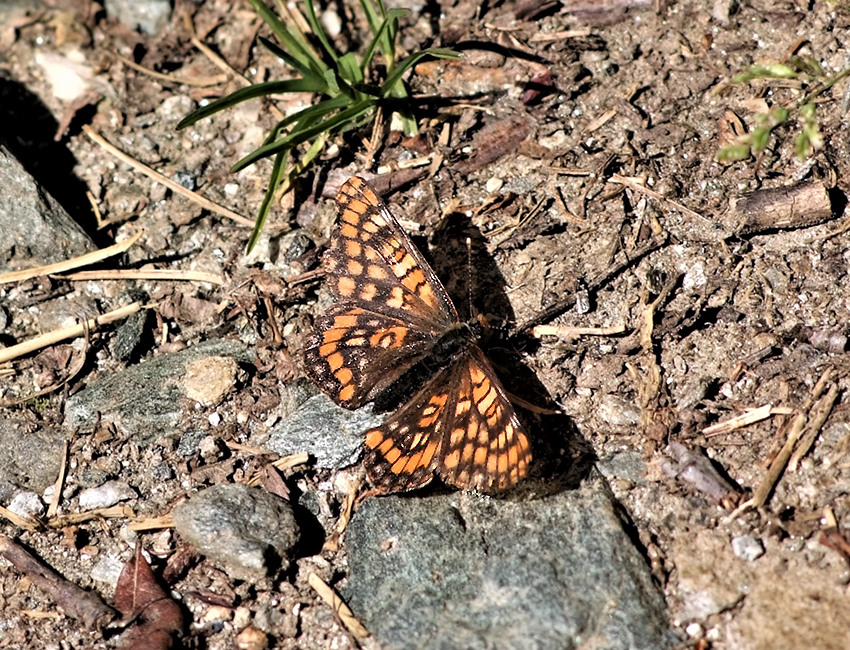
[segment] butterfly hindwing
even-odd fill
[[[488,361],[477,347],[471,346],[468,351],[455,360],[452,365],[440,372],[409,402],[380,426],[366,433],[367,456],[366,467],[370,480],[378,490],[400,491],[418,488],[429,482],[435,472],[448,484],[464,489],[490,491],[503,489],[523,478],[527,473],[531,455],[528,439],[500,383]]]
[[[515,483],[526,475],[531,455],[528,439],[502,386],[489,362],[478,347],[471,346],[468,354],[458,363],[457,378],[454,382],[454,400],[453,417],[444,434],[444,441],[437,472],[446,483],[465,489],[476,489],[484,491],[501,490]]]

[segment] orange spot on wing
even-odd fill
[[[401,283],[410,291],[418,294],[418,288],[426,283],[424,273],[419,269],[413,269],[401,278]]]
[[[494,387],[489,383],[490,390],[489,391],[482,400],[478,401],[478,409],[480,413],[485,414],[489,411],[491,407],[497,398],[497,393]]]
[[[352,239],[348,239],[345,243],[345,251],[347,256],[354,258],[360,257],[362,253],[362,245],[358,242]]]
[[[337,289],[340,295],[346,298],[352,296],[356,288],[356,283],[354,279],[349,277],[339,277],[337,284]]]
[[[445,458],[443,462],[446,468],[450,470],[454,470],[458,466],[460,458],[460,453],[458,449],[448,454]]]
[[[408,460],[405,467],[405,473],[413,473],[414,471],[422,466],[422,452],[412,455]]]
[[[473,459],[475,448],[472,443],[467,443],[464,447],[461,458],[462,462],[469,463]]]
[[[334,327],[342,329],[350,329],[356,327],[358,323],[358,317],[353,314],[343,314],[335,316],[334,321]]]
[[[400,309],[404,307],[404,295],[402,289],[399,287],[393,287],[390,298],[387,302],[388,306],[393,308]]]
[[[424,466],[430,465],[431,461],[432,461],[437,449],[437,446],[435,442],[430,442],[423,451],[422,461]]]
[[[376,280],[383,280],[387,279],[388,275],[385,269],[380,266],[376,264],[370,264],[367,269],[366,275],[370,278]]]
[[[341,221],[347,223],[355,225],[360,224],[362,220],[362,216],[367,212],[368,206],[360,200],[352,199],[341,215]]]
[[[344,359],[343,355],[338,352],[336,352],[325,357],[325,359],[332,372],[342,367],[344,363]]]
[[[323,332],[322,339],[325,344],[330,343],[338,341],[344,337],[347,331],[336,326]]]
[[[375,297],[377,293],[377,289],[376,285],[372,283],[367,283],[363,288],[360,293],[359,297],[361,301],[367,302],[371,302]]]
[[[458,447],[466,436],[466,430],[462,428],[457,428],[452,431],[450,441],[452,447]]]
[[[352,371],[348,368],[343,367],[338,370],[334,374],[339,383],[344,386],[350,384],[353,377]]]

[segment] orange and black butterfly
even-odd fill
[[[487,491],[504,489],[526,476],[531,456],[529,441],[490,363],[476,343],[480,322],[462,323],[443,285],[383,202],[361,177],[352,177],[342,186],[337,197],[340,219],[324,258],[328,287],[338,301],[317,319],[304,351],[306,370],[319,388],[341,406],[353,409],[392,393],[395,386],[406,383],[409,400],[379,427],[366,432],[366,471],[378,493],[408,491],[428,484],[436,474],[446,483],[460,488]]]

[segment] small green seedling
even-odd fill
[[[183,129],[209,116],[247,100],[280,93],[313,93],[321,98],[318,102],[279,121],[260,147],[237,162],[230,171],[236,172],[266,157],[274,157],[271,177],[247,246],[249,252],[257,242],[277,192],[287,190],[295,177],[311,164],[321,152],[330,136],[362,126],[372,119],[379,106],[399,112],[406,133],[411,136],[418,131],[402,76],[424,57],[459,58],[458,53],[442,48],[427,48],[397,61],[395,48],[399,18],[407,13],[406,9],[386,9],[383,0],[360,0],[373,38],[359,60],[352,52],[340,55],[334,49],[317,16],[313,0],[304,0],[305,15],[311,34],[304,34],[282,0],[276,0],[280,15],[290,18],[285,22],[262,0],[248,0],[276,37],[278,44],[260,36],[261,44],[300,74],[297,78],[259,83],[236,91],[191,113],[178,124],[178,129]],[[382,55],[385,77],[378,83],[369,78],[373,62],[378,51]],[[288,154],[303,144],[308,150],[287,170]]]
[[[794,118],[799,123],[800,129],[795,142],[795,154],[800,160],[823,148],[824,142],[816,112],[816,100],[849,74],[850,68],[846,68],[835,74],[829,75],[813,58],[806,56],[792,56],[784,63],[751,66],[749,70],[733,77],[732,83],[748,83],[752,81],[795,80],[802,90],[802,97],[784,106],[774,106],[767,112],[756,116],[753,130],[738,137],[735,142],[720,149],[716,156],[721,163],[747,159],[751,154],[755,156],[764,151],[774,130]]]

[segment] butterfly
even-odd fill
[[[317,386],[338,404],[350,410],[393,394],[399,385],[406,385],[409,399],[381,425],[366,432],[365,471],[377,494],[412,490],[430,483],[436,474],[445,483],[465,490],[497,491],[516,483],[527,474],[531,457],[530,442],[490,362],[476,343],[483,327],[480,319],[462,322],[442,283],[386,206],[362,178],[352,176],[336,195],[340,219],[323,259],[327,285],[337,302],[317,319],[303,349],[305,369]]]

